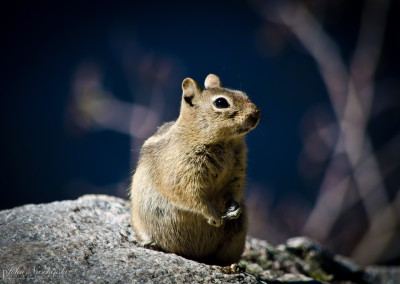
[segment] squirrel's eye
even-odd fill
[[[229,103],[228,102],[225,98],[219,97],[221,98],[217,98],[214,102],[214,106],[218,108],[226,108],[230,107]]]

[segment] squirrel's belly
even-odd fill
[[[174,212],[169,212],[165,210],[157,209],[154,212],[156,218],[155,222],[147,225],[148,232],[153,240],[165,251],[172,252],[184,256],[192,258],[205,258],[211,256],[222,246],[237,234],[246,230],[246,215],[242,214],[238,219],[232,220],[226,220],[221,227],[216,227],[208,224],[204,217],[189,212],[174,208]]]
[[[238,219],[232,220],[225,220],[220,228],[208,224],[206,219],[201,215],[178,208],[153,188],[148,187],[133,191],[136,197],[132,203],[132,221],[139,236],[147,241],[152,242],[161,247],[164,251],[171,252],[190,258],[194,258],[199,259],[211,257],[217,250],[236,236],[246,231],[246,213],[245,207]]]

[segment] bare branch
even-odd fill
[[[339,124],[340,133],[330,165],[325,173],[317,203],[304,228],[304,232],[312,234],[320,239],[326,239],[335,221],[343,212],[347,204],[345,198],[347,191],[355,186],[358,190],[369,219],[373,224],[376,213],[386,208],[388,202],[380,169],[375,157],[370,140],[366,132],[366,125],[369,119],[373,95],[373,81],[382,48],[383,34],[389,2],[369,1],[365,7],[359,39],[352,64],[348,70],[341,57],[339,49],[335,43],[324,31],[321,25],[302,4],[286,4],[277,9],[277,15],[281,22],[289,28],[302,44],[316,62],[326,87]],[[342,153],[346,153],[351,168],[347,174],[338,176],[334,160]],[[352,184],[352,175],[357,185]]]

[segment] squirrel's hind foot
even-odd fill
[[[163,251],[160,245],[159,245],[154,241],[146,241],[148,242],[140,243],[140,246],[144,247],[143,248],[149,249],[157,251]]]

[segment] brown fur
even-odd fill
[[[202,90],[193,79],[187,78],[182,83],[183,94],[180,114],[177,121],[167,123],[160,127],[157,132],[144,143],[136,170],[133,176],[131,188],[132,224],[142,245],[149,245],[190,258],[217,264],[228,264],[237,262],[243,250],[247,227],[247,218],[243,195],[246,161],[246,147],[243,136],[258,124],[260,112],[243,92],[222,88],[220,80],[216,75],[210,74],[205,81],[206,89]],[[227,100],[230,106],[226,108],[216,108],[214,101],[221,97]]]

